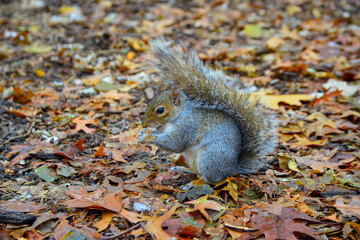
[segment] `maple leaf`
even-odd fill
[[[31,109],[26,107],[22,107],[18,110],[16,110],[11,107],[7,110],[10,113],[20,117],[33,117],[37,115],[40,111],[39,109]]]
[[[204,196],[200,198],[199,199],[187,202],[186,203],[195,205],[194,208],[186,212],[192,212],[198,210],[205,216],[207,220],[209,220],[213,221],[213,219],[211,219],[205,209],[209,209],[217,211],[225,210],[227,208],[223,206],[216,202],[211,200],[207,200],[207,196]]]
[[[165,221],[171,217],[171,216],[175,211],[178,205],[178,203],[176,203],[168,212],[163,215],[159,217],[157,217],[157,215],[161,209],[161,207],[155,212],[154,216],[150,217],[151,216],[142,216],[142,219],[146,221],[146,225],[145,226],[147,230],[151,233],[155,235],[156,239],[166,240],[170,240],[172,237],[162,229],[162,225]]]
[[[319,239],[314,230],[301,223],[294,221],[297,220],[316,221],[312,219],[312,218],[301,212],[292,208],[285,207],[281,209],[281,213],[279,215],[265,211],[259,211],[251,216],[250,223],[252,228],[260,229],[256,232],[252,233],[245,233],[239,238],[242,240],[259,237],[259,236],[264,235],[266,240],[273,240],[280,239],[295,240],[299,239],[293,234],[297,232],[311,237],[315,239]]]
[[[97,125],[94,119],[86,119],[82,120],[81,118],[83,117],[78,117],[74,119],[71,121],[77,124],[75,129],[70,132],[75,133],[76,133],[82,130],[87,133],[91,133],[97,131],[96,129],[90,128],[85,125],[91,124],[92,125]]]

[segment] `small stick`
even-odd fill
[[[149,231],[144,224],[141,223],[142,228],[150,235],[153,240],[156,240],[155,236],[150,232]]]
[[[138,223],[135,225],[134,225],[131,227],[115,235],[107,237],[103,237],[98,240],[108,240],[113,239],[117,237],[119,237],[130,232],[135,229],[142,225],[141,223],[142,222]]]
[[[27,136],[31,133],[33,126],[34,128],[35,122],[36,121],[32,121],[32,123],[27,133],[24,134],[19,136],[15,136],[10,138],[2,143],[0,146],[1,147],[10,142],[18,138],[22,138]]]

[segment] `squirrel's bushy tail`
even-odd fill
[[[249,88],[245,87],[241,89],[234,87],[234,83],[237,79],[228,77],[221,71],[211,69],[204,65],[193,50],[185,52],[181,49],[174,47],[163,39],[150,40],[150,51],[158,60],[151,62],[155,67],[160,70],[160,74],[164,82],[172,86],[176,86],[189,97],[201,103],[227,113],[237,121],[243,135],[243,141],[242,152],[239,161],[241,170],[245,173],[258,169],[260,158],[273,151],[276,145],[277,137],[275,114],[271,111],[264,107],[259,96],[255,94],[251,94]]]

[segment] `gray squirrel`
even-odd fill
[[[277,125],[274,113],[263,106],[259,95],[251,94],[251,89],[241,82],[241,87],[235,87],[236,79],[226,76],[223,72],[210,69],[200,61],[194,50],[183,51],[180,47],[172,47],[170,43],[162,39],[150,40],[150,52],[157,58],[152,63],[155,68],[159,70],[162,80],[172,88],[156,95],[150,102],[146,110],[143,124],[145,128],[140,131],[137,137],[139,143],[152,143],[165,150],[177,153],[182,153],[188,166],[201,174],[206,183],[213,183],[238,173],[245,174],[251,174],[259,170],[264,164],[264,156],[275,149],[277,138]]]

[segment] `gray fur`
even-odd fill
[[[198,170],[207,181],[215,182],[227,176],[232,176],[234,172],[247,174],[257,170],[263,163],[262,157],[275,149],[277,136],[275,114],[263,106],[260,99],[255,99],[250,95],[251,89],[241,82],[242,89],[236,88],[235,83],[239,80],[227,76],[221,71],[215,71],[205,66],[198,58],[194,50],[184,52],[179,48],[171,47],[169,43],[162,39],[150,41],[152,54],[158,59],[151,63],[160,71],[163,81],[169,85],[178,87],[185,96],[187,102],[183,111],[179,112],[177,116],[167,122],[167,126],[173,126],[173,132],[165,134],[158,132],[154,143],[160,147],[175,152],[182,152],[197,145],[200,153]],[[197,136],[201,139],[196,143]]]

